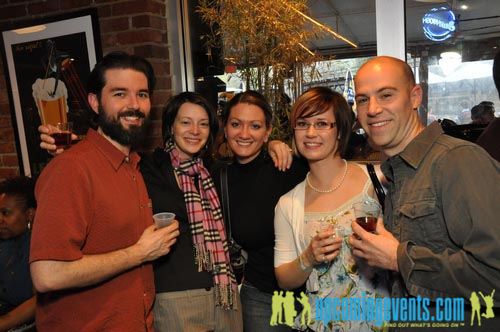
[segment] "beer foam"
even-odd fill
[[[64,82],[60,80],[58,82],[57,88],[53,97],[51,94],[54,90],[56,79],[51,77],[46,79],[42,79],[38,78],[32,86],[32,94],[36,103],[38,99],[45,100],[54,100],[58,99],[63,96],[66,101],[68,95],[67,89]]]

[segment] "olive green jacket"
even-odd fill
[[[400,242],[397,254],[399,270],[392,291],[392,297],[415,296],[428,297],[432,300],[438,297],[463,297],[468,301],[473,291],[490,295],[495,288],[495,306],[500,306],[500,164],[489,156],[483,149],[472,143],[457,139],[444,134],[439,124],[435,122],[418,135],[400,154],[390,158],[383,163],[382,170],[389,182],[384,219],[387,228]]]

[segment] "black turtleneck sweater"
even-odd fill
[[[271,293],[279,288],[274,273],[274,210],[279,198],[290,190],[303,180],[307,171],[307,164],[302,160],[296,159],[288,171],[282,172],[275,168],[272,160],[265,150],[253,160],[246,164],[232,163],[228,168],[228,189],[231,227],[234,240],[248,252],[248,261],[245,268],[244,279],[263,292]],[[215,184],[220,192],[220,171],[214,171],[213,175]]]

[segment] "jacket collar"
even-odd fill
[[[381,168],[384,175],[391,181],[393,180],[393,167],[403,162],[405,163],[414,169],[417,169],[434,144],[440,136],[444,133],[439,122],[434,121],[412,140],[402,152],[388,159],[382,163]]]
[[[419,166],[424,158],[431,149],[434,144],[440,136],[444,133],[440,125],[437,121],[434,121],[410,142],[410,143],[399,155],[405,162],[415,169]]]

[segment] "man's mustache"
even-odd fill
[[[129,111],[124,111],[119,113],[118,116],[118,118],[126,117],[130,117],[134,116],[140,118],[144,118],[146,117],[144,113],[143,113],[138,110],[127,110]]]

